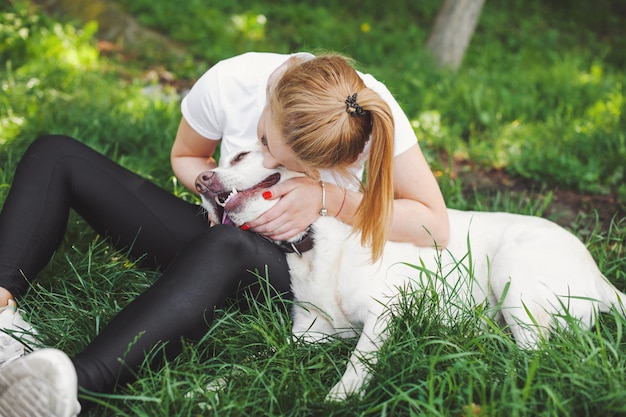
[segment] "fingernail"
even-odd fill
[[[264,199],[268,200],[272,198],[272,194],[270,190],[263,192],[262,195]]]
[[[245,224],[241,226],[240,225],[240,229],[244,231],[248,230],[250,227],[249,225]]]

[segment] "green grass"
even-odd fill
[[[249,312],[227,309],[221,312],[211,330],[198,345],[187,347],[181,355],[158,372],[142,369],[136,382],[109,396],[95,396],[102,405],[89,412],[94,416],[123,415],[165,416],[212,415],[207,410],[214,410],[216,415],[434,415],[451,416],[468,415],[467,407],[478,410],[482,416],[620,415],[626,412],[623,398],[626,393],[626,342],[623,337],[626,320],[622,315],[604,314],[593,329],[585,331],[572,322],[572,331],[555,333],[549,343],[536,352],[520,351],[509,336],[494,324],[480,332],[478,312],[467,312],[452,326],[443,325],[438,300],[427,295],[417,298],[407,298],[394,321],[392,337],[383,349],[370,386],[363,399],[351,399],[345,406],[324,403],[326,392],[340,378],[355,340],[335,341],[318,345],[308,345],[292,342],[289,337],[290,319],[283,309],[290,304],[276,299],[263,303],[254,301]],[[152,271],[141,270],[91,235],[92,243],[84,253],[68,246],[53,261],[24,301],[46,342],[70,353],[76,352],[122,307],[157,277]],[[595,234],[588,244],[603,269],[623,289],[626,285],[624,241],[626,230],[623,223],[608,232]],[[216,393],[205,388],[221,380],[222,390]]]
[[[433,69],[422,47],[439,1],[407,2],[393,6],[375,1],[317,1],[315,5],[283,0],[269,4],[248,0],[212,3],[192,0],[184,2],[121,1],[139,20],[182,44],[193,59],[164,61],[178,78],[194,79],[216,60],[251,49],[280,51],[331,49],[353,56],[367,70],[387,83],[405,108],[434,167],[442,169],[441,185],[451,208],[497,210],[544,215],[552,203],[550,189],[561,188],[613,194],[626,205],[625,173],[626,159],[624,101],[626,46],[623,34],[624,9],[619,1],[575,2],[564,8],[559,1],[488,1],[463,66],[457,74]],[[366,395],[341,406],[323,403],[327,391],[339,378],[355,341],[339,341],[309,346],[290,341],[290,320],[278,301],[252,304],[251,312],[224,310],[202,342],[187,349],[158,373],[142,368],[136,382],[98,400],[101,404],[88,415],[168,416],[225,415],[389,415],[497,416],[626,415],[624,317],[604,314],[591,332],[578,329],[554,335],[552,342],[536,352],[518,351],[510,337],[494,326],[485,333],[477,332],[477,316],[469,314],[453,327],[443,326],[431,299],[408,300],[394,324],[396,330],[383,351]],[[178,99],[169,88],[148,94],[146,88],[155,85],[141,76],[148,66],[159,64],[149,52],[128,63],[99,56],[94,40],[96,26],[46,16],[27,2],[13,1],[0,5],[0,202],[5,199],[18,159],[35,136],[50,132],[71,134],[185,199],[194,198],[172,179],[168,154],[180,116]],[[81,350],[116,312],[159,277],[157,272],[142,269],[111,249],[77,217],[73,215],[63,245],[22,302],[46,343],[72,354]],[[539,199],[512,193],[467,193],[437,157],[441,151],[488,166],[499,167],[533,180],[538,188],[549,190]],[[621,289],[626,289],[626,218],[618,217],[609,229],[596,227],[593,213],[581,213],[570,229],[586,242],[605,275]],[[218,394],[205,390],[206,386],[222,379],[226,387]]]

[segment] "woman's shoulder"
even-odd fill
[[[272,71],[290,56],[272,53],[254,52],[249,52],[243,54],[231,57],[221,60],[206,70],[194,84],[191,90],[193,92],[204,94],[209,91],[215,95],[217,90],[227,94],[231,92],[238,94],[242,91],[256,92],[258,88],[264,87],[267,78]]]
[[[221,60],[212,67],[212,69],[221,71],[227,74],[252,73],[265,69],[272,70],[279,66],[291,56],[290,54],[283,54],[267,52],[247,52],[242,54],[234,56]]]
[[[221,60],[207,70],[200,78],[197,83],[203,88],[209,87],[213,88],[217,87],[224,88],[241,88],[248,89],[260,84],[264,87],[270,74],[283,63],[293,55],[265,52],[247,52],[242,54],[231,57]]]
[[[366,87],[370,88],[376,92],[383,97],[383,99],[387,100],[391,98],[392,94],[386,84],[379,80],[373,75],[368,73],[364,73],[357,71],[358,75],[363,81]]]
[[[290,54],[286,54],[269,52],[247,52],[242,54],[223,59],[218,62],[210,69],[217,70],[226,74],[232,75],[247,74],[272,71],[284,63],[288,59],[293,56],[302,55],[312,55],[306,52],[298,52]]]

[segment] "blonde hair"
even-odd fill
[[[282,135],[300,163],[314,171],[318,169],[331,169],[343,176],[349,176],[349,169],[358,159],[369,140],[371,144],[366,166],[367,180],[362,187],[363,197],[355,216],[354,228],[361,233],[361,244],[372,247],[372,261],[379,259],[390,229],[393,206],[393,148],[394,126],[391,111],[386,102],[374,91],[366,86],[358,74],[345,58],[333,53],[290,65],[268,90],[268,102],[275,122],[282,130]],[[347,112],[346,99],[356,93],[357,104],[366,112],[363,116],[353,116]]]

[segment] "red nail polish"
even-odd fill
[[[262,195],[264,199],[268,200],[272,198],[272,194],[270,190],[263,192]]]
[[[241,226],[240,225],[240,229],[244,231],[248,230],[250,227],[249,225],[245,224]]]

